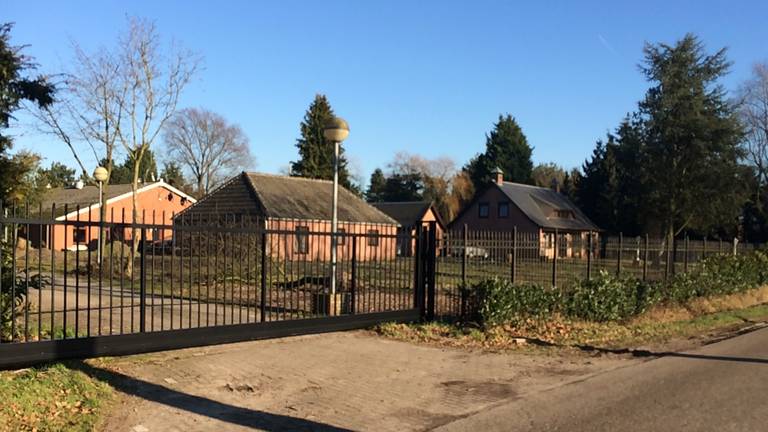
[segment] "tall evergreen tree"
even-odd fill
[[[131,184],[133,176],[133,170],[135,158],[127,156],[122,164],[115,164],[110,175],[109,184]],[[140,163],[139,178],[142,182],[151,182],[158,179],[158,172],[154,154],[151,149],[146,149]],[[106,161],[101,162],[106,164]]]
[[[508,114],[504,116],[500,115],[498,121],[494,124],[494,128],[486,137],[486,147],[485,152],[474,157],[464,168],[471,178],[476,189],[482,189],[492,177],[492,172],[498,167],[504,172],[505,180],[520,183],[531,183],[533,164],[531,158],[532,150],[521,128],[513,117]]]
[[[744,197],[744,183],[739,163],[744,154],[740,144],[742,132],[734,110],[726,98],[725,90],[717,81],[729,71],[730,63],[726,57],[726,50],[722,49],[713,54],[707,54],[699,38],[689,34],[674,45],[659,44],[647,45],[644,50],[645,59],[642,69],[647,79],[652,85],[639,105],[639,112],[643,123],[648,191],[644,204],[665,234],[674,235],[685,229],[707,232],[719,226],[734,226]]]
[[[383,172],[380,168],[376,168],[371,175],[370,182],[367,190],[365,194],[366,200],[369,202],[379,202],[383,201],[384,192],[386,185],[386,180],[385,176]]]
[[[26,198],[20,188],[22,182],[29,174],[29,166],[18,159],[8,155],[13,143],[11,137],[3,133],[4,129],[8,128],[14,112],[20,107],[21,102],[25,100],[35,103],[40,106],[47,106],[53,102],[54,87],[48,83],[43,77],[32,78],[26,77],[24,72],[34,70],[34,64],[31,58],[21,54],[21,48],[10,45],[10,32],[13,24],[0,24],[0,200],[6,201]]]
[[[176,187],[183,190],[187,189],[189,185],[183,174],[182,170],[178,163],[172,161],[168,161],[163,164],[163,169],[160,174],[160,178],[164,181],[172,186]]]
[[[333,178],[334,143],[325,139],[323,132],[326,122],[335,115],[325,95],[317,94],[306,112],[300,127],[301,136],[296,143],[299,154],[299,160],[291,162],[291,176],[329,180]],[[340,152],[339,169],[339,183],[347,188],[356,189],[351,182],[343,147]]]
[[[44,187],[48,186],[53,187],[64,187],[72,185],[75,181],[76,175],[76,170],[69,167],[62,163],[56,162],[52,162],[49,168],[44,168],[38,169],[37,176],[37,182]]]

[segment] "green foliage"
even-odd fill
[[[308,109],[300,126],[301,136],[296,143],[299,154],[299,160],[291,163],[291,176],[331,180],[333,176],[334,143],[326,140],[323,133],[325,125],[335,115],[325,95],[317,94]],[[339,183],[350,190],[357,191],[351,181],[344,152],[343,146],[340,150],[339,171]]]
[[[537,186],[549,188],[556,184],[562,186],[564,183],[565,178],[567,174],[565,170],[560,166],[553,162],[545,163],[538,164],[533,168],[531,176],[532,178],[532,183]]]
[[[658,283],[646,283],[631,277],[618,277],[603,270],[591,280],[582,280],[564,289],[548,288],[533,284],[512,284],[507,280],[493,278],[477,282],[466,292],[473,314],[483,325],[490,326],[510,323],[515,324],[528,319],[546,319],[558,314],[568,318],[597,322],[623,321],[640,314],[657,304],[684,304],[698,298],[739,293],[768,284],[768,254],[762,251],[750,253],[737,256],[727,255],[711,257],[701,262],[696,271],[675,276],[665,285]]]
[[[683,229],[708,234],[716,231],[734,234],[737,217],[746,199],[746,180],[750,175],[741,164],[744,154],[741,142],[743,132],[733,107],[719,82],[731,66],[724,48],[709,55],[698,38],[689,34],[674,44],[647,44],[644,50],[644,62],[641,69],[650,85],[636,112],[628,116],[605,142],[598,142],[591,159],[585,162],[577,196],[579,205],[599,226],[610,231],[638,234],[643,230],[651,229],[665,235],[675,235]]]
[[[37,182],[44,187],[49,186],[53,188],[70,186],[70,185],[74,184],[76,177],[76,171],[64,164],[59,162],[52,162],[48,168],[39,168],[37,172]]]
[[[555,312],[561,301],[561,294],[558,290],[545,288],[535,284],[511,284],[508,280],[497,278],[492,278],[480,282],[472,286],[471,290],[476,300],[476,317],[485,325],[497,325],[505,323],[514,322],[530,317],[543,318]]]
[[[109,180],[109,184],[130,184],[133,180],[135,158],[128,154],[122,164],[115,164],[112,169]],[[148,148],[144,153],[140,164],[138,180],[145,182],[150,182],[158,179],[158,170],[153,152]],[[106,166],[106,161],[102,161],[102,166]]]
[[[754,251],[756,252],[734,256],[730,255],[710,257],[703,261],[698,271],[676,275],[665,288],[665,297],[668,301],[681,304],[698,297],[704,297],[737,293],[768,283],[768,255],[763,251]]]
[[[44,77],[30,78],[24,76],[25,71],[34,70],[34,64],[32,59],[22,54],[22,48],[10,44],[10,32],[13,24],[0,24],[0,200],[5,201],[25,199],[24,191],[19,190],[19,186],[25,186],[24,180],[30,170],[16,158],[8,156],[7,152],[12,148],[12,138],[4,133],[4,129],[8,128],[14,112],[18,109],[24,100],[43,106],[51,104],[53,100],[54,88]]]
[[[14,334],[12,326],[12,321],[22,313],[26,303],[27,286],[25,284],[25,280],[17,275],[14,277],[11,245],[0,242],[0,254],[2,258],[0,265],[2,273],[0,280],[0,340],[11,340],[20,335],[18,325]]]
[[[567,316],[585,320],[598,322],[623,320],[644,311],[653,299],[653,286],[645,284],[635,278],[617,277],[604,271],[600,271],[597,277],[587,280],[582,280],[570,289],[566,290],[563,296],[563,313]]]
[[[482,189],[492,178],[492,172],[499,167],[504,173],[505,180],[520,183],[530,183],[533,168],[533,164],[531,159],[532,149],[516,120],[510,115],[500,116],[491,133],[486,136],[486,148],[484,152],[471,159],[464,169],[469,175],[476,189]]]
[[[380,202],[384,201],[384,193],[386,185],[386,178],[383,172],[380,168],[376,168],[371,175],[370,182],[367,190],[365,194],[366,200],[369,202]]]

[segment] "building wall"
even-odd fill
[[[139,217],[136,223],[171,225],[173,215],[190,206],[190,202],[183,197],[161,186],[138,193],[138,205]],[[73,249],[77,248],[84,249],[96,247],[99,232],[98,227],[81,226],[85,237],[80,241],[75,241],[75,232],[78,227],[71,225],[54,225],[53,230],[53,246],[56,250]],[[107,205],[105,222],[133,224],[133,205],[131,195]],[[98,222],[100,215],[99,208],[94,206],[90,210],[84,209],[78,214],[71,214],[67,217],[67,221],[79,222]],[[132,231],[129,226],[124,229],[108,229],[106,233],[106,241],[117,240],[132,240]],[[152,240],[170,239],[173,231],[168,230],[147,231],[146,238]],[[43,239],[43,244],[50,247],[50,228],[46,233],[48,238]],[[31,229],[31,234],[35,233],[36,229]]]
[[[331,221],[267,219],[267,229],[282,231],[278,233],[270,234],[268,240],[268,249],[271,257],[300,261],[330,261],[331,247]],[[396,257],[396,243],[397,225],[392,225],[340,222],[337,227],[349,234],[365,234],[372,230],[377,230],[379,235],[388,237],[378,237],[378,245],[369,244],[367,237],[358,237],[356,259],[360,261],[383,260],[390,260]],[[352,260],[352,237],[344,237],[337,248],[337,255],[339,262]],[[298,245],[299,237],[296,233],[298,227],[306,227],[310,233],[307,237],[307,248],[306,253],[299,250]]]
[[[398,231],[399,235],[398,242],[399,255],[403,256],[412,256],[416,248],[416,227],[401,227]],[[439,243],[442,238],[444,233],[444,228],[439,224],[437,216],[431,207],[424,215],[421,220],[422,226],[428,227],[430,222],[438,222],[436,225],[436,235]],[[439,254],[440,248],[439,244],[438,245],[436,253]]]
[[[451,224],[452,229],[459,230],[466,224],[469,230],[475,231],[479,230],[511,232],[516,226],[519,232],[539,232],[539,227],[535,224],[515,205],[509,199],[499,188],[494,185],[485,190],[480,197],[472,202],[469,207],[462,212]],[[498,215],[499,202],[509,202],[510,206],[509,216],[501,219]],[[488,218],[479,218],[479,204],[485,202],[490,205]]]

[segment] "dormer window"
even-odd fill
[[[570,210],[555,210],[555,213],[554,211],[556,217],[565,219],[569,219],[573,218],[573,212]]]

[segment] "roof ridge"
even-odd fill
[[[287,175],[275,174],[271,173],[251,172],[245,172],[246,175],[251,176],[258,176],[278,178],[289,180],[306,181],[322,183],[332,183],[332,180],[321,179],[304,177]]]

